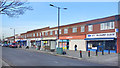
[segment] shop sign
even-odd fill
[[[116,32],[112,32],[114,33],[104,33],[92,34],[87,34],[87,36],[85,37],[90,38],[112,38],[116,37]]]

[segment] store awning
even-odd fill
[[[83,40],[114,40],[116,38],[86,38]]]

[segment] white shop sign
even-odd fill
[[[90,38],[115,38],[116,36],[116,32],[112,32],[114,33],[104,33],[92,34],[87,34],[87,36],[85,37]]]

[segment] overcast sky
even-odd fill
[[[9,18],[8,16],[4,15],[2,15],[2,33],[0,33],[1,35],[3,34],[6,36],[4,37],[12,36],[13,34],[13,29],[9,29],[11,28],[15,28],[16,30],[16,34],[18,34],[26,32],[30,30],[46,27],[48,26],[53,27],[57,26],[57,9],[53,7],[49,6],[49,4],[53,4],[57,6],[59,6],[63,8],[65,7],[69,9],[65,10],[61,9],[60,13],[61,13],[60,25],[65,25],[79,22],[91,20],[95,19],[100,18],[106,17],[118,14],[118,3],[116,2],[30,2],[28,5],[32,6],[34,10],[25,12],[25,14],[20,16],[18,17],[20,18]]]

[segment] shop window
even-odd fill
[[[66,29],[68,28],[64,29],[64,34],[67,34],[68,33],[68,29]]]
[[[50,35],[53,35],[53,31],[50,31]]]
[[[61,34],[61,28],[59,31],[59,34]]]
[[[81,32],[84,32],[85,30],[85,26],[81,26]]]
[[[101,23],[100,25],[101,29],[100,27],[101,30],[114,29],[114,22],[109,22],[105,23]]]
[[[73,27],[75,28],[72,28],[72,32],[74,33],[77,32],[77,27]]]
[[[88,31],[93,31],[93,25],[88,25]]]

